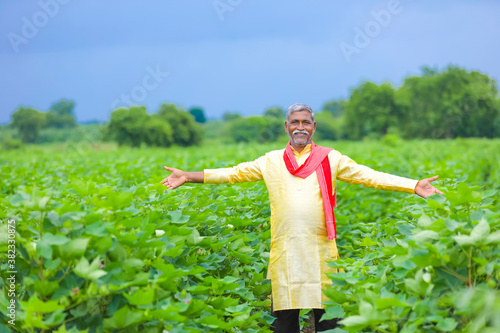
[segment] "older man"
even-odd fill
[[[336,180],[386,190],[415,193],[424,198],[433,194],[443,194],[431,185],[438,176],[417,181],[376,171],[356,163],[348,157],[333,149],[315,145],[312,140],[316,127],[313,110],[307,105],[299,103],[291,106],[287,111],[285,129],[290,139],[286,148],[269,152],[252,162],[246,162],[230,168],[211,169],[195,172],[186,172],[175,168],[165,167],[172,174],[161,182],[168,188],[173,189],[187,182],[198,183],[226,183],[251,182],[264,180],[268,189],[271,207],[271,248],[268,271],[268,277],[271,281],[272,287],[273,313],[276,319],[273,325],[274,332],[299,332],[299,310],[305,308],[314,309],[317,332],[336,327],[336,320],[319,322],[326,298],[322,291],[330,282],[326,274],[336,272],[326,262],[338,259],[338,253],[335,241],[336,229],[333,209],[336,204]]]

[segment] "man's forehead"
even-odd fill
[[[294,119],[301,120],[308,119],[312,121],[312,116],[310,112],[306,110],[299,110],[301,111],[296,111],[292,112],[290,116],[290,120]]]

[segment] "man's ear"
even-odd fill
[[[287,125],[287,121],[285,121],[284,124],[285,132],[288,132],[287,128],[288,126]]]
[[[317,124],[315,120],[313,127],[313,134],[316,130],[316,124]]]

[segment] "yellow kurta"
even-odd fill
[[[325,273],[336,272],[326,263],[339,258],[335,241],[328,241],[321,192],[315,171],[305,179],[291,175],[287,169],[283,159],[284,149],[270,152],[252,162],[246,162],[230,168],[212,169],[204,169],[204,183],[226,183],[251,182],[264,180],[268,189],[271,207],[271,248],[267,278],[271,279],[274,310],[309,308],[323,308],[323,303],[327,298],[321,291],[331,282]],[[380,189],[413,193],[418,181],[376,171],[356,163],[348,157],[333,149],[328,156],[330,163],[334,188],[337,179],[347,182]],[[312,152],[309,144],[300,154],[292,148],[299,167]]]

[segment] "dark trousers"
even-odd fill
[[[300,333],[299,317],[300,309],[294,309],[290,310],[272,311],[272,315],[276,318],[271,327],[272,331],[278,333]],[[315,323],[315,328],[316,332],[320,332],[339,327],[338,322],[341,319],[336,319],[326,320],[319,322],[322,315],[326,312],[322,309],[313,309],[314,313]]]

